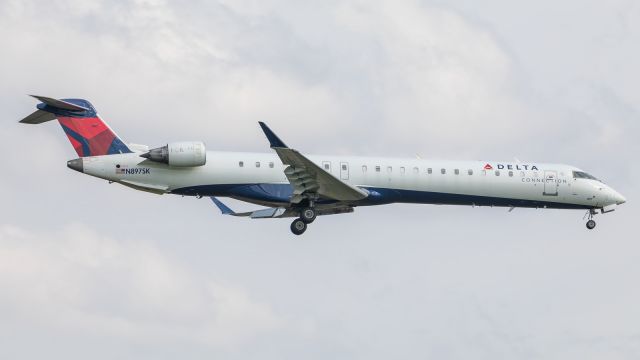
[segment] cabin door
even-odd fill
[[[543,195],[550,196],[557,196],[558,194],[558,185],[557,172],[555,171],[544,171],[544,191]]]
[[[341,162],[340,165],[340,178],[343,180],[348,180],[349,178],[349,164],[346,162]]]

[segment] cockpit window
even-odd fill
[[[577,171],[573,171],[573,177],[576,178],[581,178],[594,180],[599,181],[601,181],[591,175],[585,172]]]

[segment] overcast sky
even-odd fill
[[[633,0],[508,1],[504,0],[364,1],[166,1],[0,0],[0,105],[3,109],[2,166],[0,181],[0,359],[378,359],[401,358],[473,359],[636,359],[640,357],[640,245],[635,227],[640,212],[638,178],[640,90],[640,2]],[[256,121],[265,121],[290,145],[306,153],[400,156],[434,158],[568,163],[590,171],[629,199],[615,213],[597,216],[598,228],[587,231],[581,211],[540,210],[403,205],[355,209],[355,214],[319,218],[301,238],[290,235],[289,220],[256,221],[224,217],[206,200],[142,193],[68,170],[64,164],[77,156],[56,123],[30,127],[16,122],[34,110],[35,101],[25,94],[88,98],[124,141],[158,146],[174,140],[203,140],[209,149],[236,151],[270,151]],[[239,210],[255,207],[231,201]]]

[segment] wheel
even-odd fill
[[[586,226],[589,230],[594,229],[596,226],[596,222],[593,220],[589,220],[588,222],[587,220]]]
[[[313,222],[316,218],[317,214],[315,210],[312,208],[304,208],[300,213],[300,219],[306,223],[309,224]]]
[[[305,232],[307,228],[307,224],[301,219],[297,219],[293,221],[291,225],[291,229],[292,233],[296,235],[300,235],[304,233]]]

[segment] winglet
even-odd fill
[[[215,197],[211,196],[210,198],[216,206],[220,209],[222,214],[225,215],[235,215],[236,213],[219,200]]]
[[[289,148],[264,122],[258,122],[266,136],[270,143],[270,147],[273,148]]]

